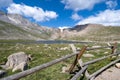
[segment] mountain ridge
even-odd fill
[[[87,24],[83,25],[77,25],[71,29],[72,28],[66,29],[65,28],[62,34],[61,39],[72,40],[88,41],[119,41],[120,39],[119,30],[120,32],[120,27],[118,26],[104,26],[100,24]]]
[[[64,28],[66,29],[62,28],[60,29],[47,27],[41,26],[37,24],[31,22],[25,18],[20,15],[16,14],[6,14],[2,12],[0,12],[0,39],[21,39],[25,40],[23,39],[36,40],[75,40],[92,41],[90,40],[95,41],[97,41],[102,40],[100,41],[105,41],[110,40],[108,41],[120,40],[119,35],[120,27],[110,26],[105,26],[98,24],[89,24],[81,25],[77,25],[71,28]],[[6,29],[3,29],[4,28]],[[10,30],[7,30],[8,29]]]
[[[2,24],[3,25],[8,24],[8,23],[12,25],[10,26],[15,26],[20,28],[21,30],[25,30],[23,31],[30,33],[27,35],[31,34],[35,36],[37,40],[38,39],[41,39],[39,40],[44,39],[49,39],[49,36],[53,33],[55,32],[53,31],[57,30],[52,28],[40,26],[37,24],[31,22],[24,18],[20,15],[16,14],[6,14],[2,13],[1,15],[0,13],[0,20],[6,23]],[[20,38],[23,39],[25,38]]]

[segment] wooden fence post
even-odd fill
[[[117,46],[117,42],[116,41],[112,47],[111,45],[112,53],[110,54],[114,54],[116,51]]]
[[[82,59],[78,59],[77,61],[78,55],[77,53],[75,61],[79,63],[80,66],[83,70],[84,66],[83,68],[83,63]],[[77,52],[76,47],[75,48],[74,44],[70,44],[71,47],[73,52]],[[87,70],[86,69],[85,74],[86,78],[88,78],[89,74]],[[77,73],[77,75],[78,75],[78,74]]]
[[[74,62],[69,69],[69,71],[71,74],[74,68],[78,62],[78,61],[81,57],[85,51],[87,47],[88,46],[84,46],[81,50],[79,54],[76,55],[76,60],[75,58]]]

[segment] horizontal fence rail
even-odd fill
[[[89,51],[90,50],[100,49],[105,48],[112,48],[112,46],[103,46],[105,47],[101,47],[89,48],[85,49]]]
[[[67,55],[62,57],[49,62],[43,64],[30,69],[26,70],[22,72],[17,73],[13,75],[9,76],[5,78],[0,79],[1,80],[17,80],[26,76],[34,73],[46,68],[60,62],[72,57],[73,56],[74,56],[80,53],[80,52],[77,51],[77,52]],[[78,76],[79,75],[84,72],[83,71],[84,71],[87,69],[88,64],[90,64],[103,59],[114,55],[118,55],[116,54],[112,54],[110,55],[109,55],[105,57],[91,61],[92,62],[87,62],[83,65],[84,67],[82,70],[84,70],[82,71],[78,72],[78,74],[74,77],[77,78]],[[112,48],[112,46],[104,46],[104,47],[90,48],[86,48],[86,50],[92,50],[97,49],[108,48]],[[79,51],[81,51],[80,49]],[[74,80],[74,78],[72,79]]]
[[[87,64],[86,66],[85,66],[74,76],[69,80],[78,80],[76,79],[80,77],[82,73],[84,73],[88,66]]]
[[[89,61],[85,63],[83,63],[83,67],[84,66],[95,63],[104,59],[108,58],[112,56],[117,56],[119,54],[120,54],[120,53],[115,53],[116,54],[111,54],[107,56],[102,57],[97,59],[95,59],[91,61]]]

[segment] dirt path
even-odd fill
[[[119,69],[115,67],[112,67],[103,72],[98,76],[97,76],[95,80],[120,80],[120,69]]]

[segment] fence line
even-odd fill
[[[88,67],[88,65],[92,64],[98,61],[102,60],[109,57],[111,58],[112,56],[117,56],[118,54],[120,54],[120,53],[116,53],[117,43],[114,44],[113,46],[109,46],[113,50],[111,51],[111,55],[106,56],[90,61],[89,61],[85,63],[84,64],[82,63],[82,64],[80,64],[81,70],[79,70],[79,72],[74,75],[71,79],[71,80],[77,80],[77,78],[79,78],[81,76],[82,73],[85,74],[86,77],[87,78],[87,80],[94,80],[95,77],[96,77],[96,75],[97,75],[102,72],[104,70],[111,66],[117,62],[120,61],[120,59],[116,60],[107,65],[107,66],[105,66],[91,75],[88,73],[88,76],[86,75],[86,72],[87,72],[87,67]],[[93,50],[88,48],[86,50]],[[99,48],[94,48],[94,49],[99,49],[100,47]],[[106,47],[103,47],[106,48]],[[84,72],[84,73],[83,72]]]
[[[102,58],[95,59],[91,61],[89,61],[85,63],[83,63],[83,67],[84,66],[91,64],[92,64],[99,61],[107,58],[113,56],[117,56],[119,54],[120,54],[120,53],[114,53],[116,54],[109,54],[111,55],[100,57]]]
[[[5,78],[0,79],[1,80],[16,80],[24,77],[31,74],[46,68],[60,62],[69,58],[71,58],[71,57],[79,54],[78,50],[76,53],[73,53],[62,57],[49,62],[43,64],[30,69],[24,71],[19,73],[17,73],[13,75],[9,76]],[[107,46],[103,47],[91,48],[86,48],[86,50],[91,50],[105,48],[110,48],[113,46]],[[113,54],[106,57],[112,56],[117,54]],[[85,63],[84,65],[85,67],[86,68],[85,64],[86,65],[88,65],[88,63]],[[92,64],[94,62],[93,60]],[[78,73],[81,74],[81,72]],[[81,51],[81,50],[80,49],[80,51]],[[102,57],[102,59],[103,59],[103,58]],[[97,61],[97,60],[96,59],[96,61]],[[83,69],[84,71],[84,68]]]
[[[66,59],[71,57],[79,53],[72,53],[72,54],[64,56],[58,59],[56,59],[47,63],[45,63],[39,66],[37,66],[28,70],[26,70],[22,72],[12,75],[2,79],[0,80],[14,80],[19,79],[33,73],[48,67],[53,65],[64,60],[66,60]]]

